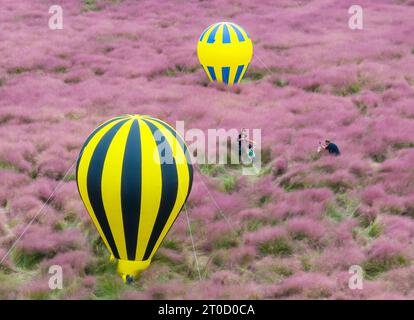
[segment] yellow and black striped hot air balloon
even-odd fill
[[[111,119],[100,126],[89,136],[81,150],[78,161],[76,175],[79,193],[103,241],[114,258],[118,259],[118,271],[125,281],[129,282],[142,270],[148,267],[154,254],[158,248],[184,205],[191,190],[193,175],[193,170],[189,153],[184,141],[170,125],[158,119],[148,116],[126,115]]]
[[[230,85],[239,83],[243,77],[251,60],[253,53],[253,47],[252,42],[247,32],[242,28],[234,23],[226,22],[221,22],[212,25],[205,29],[198,41],[197,52],[199,60],[210,80]]]

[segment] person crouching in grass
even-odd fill
[[[320,141],[319,143],[318,152],[319,154],[322,150],[326,150],[328,151],[330,155],[339,156],[341,153],[338,146],[334,143],[327,139],[326,139],[324,144],[323,145]]]

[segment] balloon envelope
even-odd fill
[[[109,120],[97,128],[87,139],[81,151],[78,161],[76,174],[78,189],[85,206],[105,244],[113,257],[118,259],[118,272],[123,276],[135,276],[149,265],[153,256],[181,210],[191,190],[193,175],[193,170],[188,150],[183,140],[171,126],[158,119],[147,116],[127,115]]]
[[[212,81],[221,82],[231,85],[239,83],[243,77],[251,60],[253,53],[253,47],[252,42],[247,32],[241,27],[233,23],[227,22],[221,22],[212,25],[205,29],[198,41],[197,52],[199,60],[211,82]]]

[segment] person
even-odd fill
[[[246,130],[245,128],[242,128],[241,131],[238,136],[238,145],[239,151],[238,149],[239,155],[239,163],[241,163],[242,149],[242,141],[245,141],[247,137]]]
[[[252,142],[254,141],[248,140],[249,141],[248,148],[248,156],[250,160],[254,161],[255,155],[254,148],[254,144],[256,143]]]
[[[323,144],[320,142],[319,141],[318,153],[322,151],[323,149],[328,151],[331,155],[339,156],[341,154],[338,146],[334,143],[327,139],[326,139],[324,144]]]

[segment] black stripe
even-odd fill
[[[141,202],[141,189],[142,177],[141,170],[142,166],[141,159],[141,142],[139,125],[138,120],[135,119],[132,124],[127,140],[124,154],[121,183],[121,197],[123,222],[128,260],[135,260],[139,225]]]
[[[111,142],[121,126],[128,120],[123,120],[113,126],[100,140],[95,149],[90,162],[87,175],[87,188],[90,201],[99,224],[106,238],[114,256],[118,259],[120,258],[105,212],[103,203],[101,187],[103,168],[106,155]]]
[[[172,128],[161,121],[155,118],[151,117],[148,116],[148,118],[158,123],[168,130],[175,136],[185,155],[188,167],[189,175],[189,188],[188,186],[186,201],[192,189],[193,177],[193,168],[190,154],[188,149],[185,143],[177,133],[176,131],[172,129]]]
[[[143,259],[146,260],[149,258],[162,231],[163,230],[175,204],[177,198],[178,184],[178,176],[176,164],[173,155],[171,147],[166,138],[158,128],[153,124],[143,119],[143,120],[149,127],[154,136],[161,139],[156,139],[157,146],[161,161],[164,159],[173,159],[172,163],[161,163],[162,187],[160,205],[154,225]]]
[[[127,117],[125,116],[118,116],[120,117],[116,117],[102,124],[91,133],[83,145],[80,152],[78,156],[76,168],[76,180],[78,177],[78,172],[80,161],[81,158],[84,150],[93,137],[97,134],[96,133],[111,123],[115,121]]]

